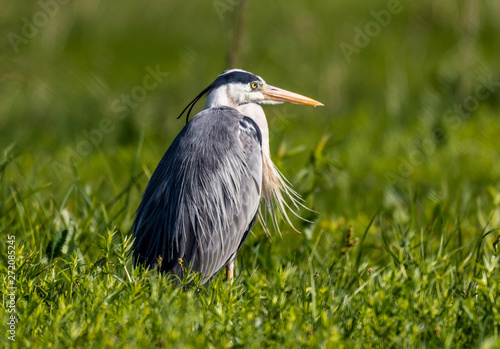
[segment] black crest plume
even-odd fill
[[[206,94],[207,94],[210,89],[212,88],[212,84],[206,88],[197,96],[185,107],[181,113],[176,119],[178,119],[182,117],[182,116],[186,111],[187,109],[186,120],[186,124],[188,123],[191,112],[196,103]]]

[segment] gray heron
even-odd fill
[[[182,279],[188,267],[202,276],[202,284],[207,282],[225,266],[226,277],[232,281],[236,256],[257,218],[262,199],[274,218],[274,205],[290,224],[286,209],[288,205],[284,198],[289,196],[294,204],[299,198],[273,163],[270,156],[268,123],[261,104],[276,104],[285,102],[313,106],[323,106],[319,101],[266,84],[261,77],[239,69],[232,69],[221,74],[184,109],[179,118],[186,112],[186,124],[160,161],[145,190],[133,224],[135,263],[158,268]],[[189,121],[189,116],[195,104],[206,94],[206,103],[204,109]]]

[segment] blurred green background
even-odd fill
[[[316,109],[287,105],[265,107],[270,124],[272,157],[310,207],[321,214],[301,213],[335,232],[338,222],[348,221],[361,231],[379,207],[397,211],[397,224],[409,219],[406,204],[418,196],[417,205],[449,198],[481,206],[493,198],[490,193],[500,189],[499,87],[500,37],[500,5],[494,1],[431,2],[385,1],[260,2],[249,1],[245,10],[241,46],[235,65],[263,77],[268,83],[309,96],[326,104]],[[37,3],[4,2],[1,16],[0,93],[0,149],[12,146],[18,165],[8,167],[6,183],[28,183],[33,189],[47,185],[42,196],[60,205],[75,180],[102,201],[109,202],[134,181],[120,229],[127,230],[151,172],[185,121],[175,119],[185,105],[226,68],[238,21],[238,1],[210,1],[187,5],[181,1],[109,2],[90,0]],[[150,91],[141,87],[152,69],[162,72],[158,83]],[[124,96],[132,99],[126,108]]]
[[[241,50],[234,65],[259,75],[271,84],[312,97],[324,103],[325,107],[316,109],[287,105],[266,107],[270,127],[273,158],[310,206],[324,217],[346,218],[363,227],[379,206],[388,206],[415,191],[423,201],[432,193],[435,200],[444,195],[462,195],[456,188],[467,187],[471,200],[492,186],[498,190],[500,173],[498,108],[499,104],[500,5],[494,1],[412,2],[408,1],[304,2],[267,2],[249,1],[245,11]],[[76,178],[100,194],[102,201],[121,192],[132,176],[144,171],[133,194],[133,205],[139,204],[140,189],[145,187],[148,177],[184,122],[175,118],[189,101],[227,67],[227,58],[234,41],[239,1],[219,0],[187,5],[181,1],[116,2],[82,1],[27,3],[4,1],[0,24],[0,149],[13,144],[19,168],[9,168],[9,181],[18,182],[23,178],[34,187],[52,183],[44,193],[60,202]],[[153,90],[140,90],[149,68],[167,73]],[[474,96],[485,80],[491,81],[487,97],[474,104]],[[118,108],[124,95],[132,96],[131,108]],[[98,135],[103,119],[108,132]],[[346,55],[345,44],[358,51]],[[463,111],[448,113],[457,104]],[[359,31],[370,34],[363,39],[359,37]],[[388,17],[388,8],[398,9]]]
[[[194,1],[67,1],[43,0],[39,2],[1,1],[0,27],[0,230],[16,236],[17,256],[29,256],[38,262],[22,274],[28,288],[19,312],[29,317],[36,303],[52,306],[60,298],[52,295],[53,283],[61,286],[61,294],[67,294],[63,266],[56,282],[51,278],[46,249],[58,231],[69,230],[66,260],[75,252],[81,264],[96,267],[104,251],[99,242],[108,229],[129,234],[133,216],[152,172],[185,121],[175,119],[191,100],[229,66],[228,57],[240,45],[233,66],[261,75],[268,83],[319,100],[326,106],[317,108],[288,105],[267,106],[272,158],[312,210],[298,212],[313,224],[293,218],[301,236],[282,223],[280,239],[275,232],[271,242],[257,225],[240,253],[239,261],[253,260],[253,265],[236,264],[244,280],[260,280],[254,298],[248,297],[249,308],[267,287],[263,280],[298,280],[305,289],[310,279],[302,270],[311,270],[311,288],[322,283],[326,313],[346,339],[352,332],[342,327],[357,316],[348,308],[337,314],[334,302],[349,304],[351,298],[366,308],[371,293],[356,297],[357,292],[376,278],[371,275],[390,266],[397,275],[401,261],[410,270],[420,270],[434,280],[423,299],[439,298],[445,305],[451,298],[440,290],[469,294],[471,284],[487,285],[495,264],[480,278],[480,251],[493,260],[495,233],[481,240],[484,232],[500,227],[500,2],[495,0],[429,1],[248,1],[243,13],[238,0]],[[473,330],[465,330],[456,344],[486,337],[495,325],[485,316],[485,326],[471,319]],[[22,329],[35,340],[52,323],[42,305],[36,325]],[[354,236],[362,237],[356,259],[345,253],[347,226],[354,225]],[[68,301],[72,311],[75,320],[58,319],[53,327],[79,323],[77,302]],[[181,307],[172,323],[183,320],[183,334],[192,331],[192,322]],[[455,307],[439,325],[452,331],[466,327],[454,323]],[[87,336],[70,329],[59,335],[71,344],[71,332],[85,344]],[[427,337],[440,332],[431,318],[422,333]],[[94,274],[78,269],[88,286],[91,293]],[[400,288],[382,290],[382,299],[396,297]],[[485,309],[495,309],[495,296],[486,296]],[[299,266],[299,272],[283,272],[284,265]],[[412,264],[414,251],[421,251],[419,265]],[[136,281],[146,285],[141,304],[150,299],[146,282]],[[168,304],[157,310],[172,315]],[[302,295],[296,305],[309,299],[309,293]],[[30,269],[45,270],[35,278]],[[414,311],[416,327],[423,320]],[[115,246],[126,246],[114,235]],[[479,290],[483,296],[491,290],[485,286]],[[325,320],[325,337],[330,331],[330,324]],[[113,318],[113,311],[98,313]],[[471,262],[478,246],[473,272]],[[403,268],[401,280],[408,278]],[[125,278],[121,269],[115,273]]]

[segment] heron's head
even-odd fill
[[[244,70],[236,69],[232,69],[226,71],[220,75],[185,108],[181,115],[189,108],[188,113],[188,117],[194,105],[203,95],[207,94],[207,100],[205,108],[224,106],[235,107],[249,103],[268,104],[277,104],[285,102],[304,105],[315,106],[322,106],[323,104],[310,98],[291,92],[269,85],[260,77]]]

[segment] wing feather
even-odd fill
[[[187,124],[174,141],[158,165],[145,191],[134,222],[134,251],[136,262],[154,266],[160,255],[162,259],[161,270],[183,277],[185,267],[189,264],[193,270],[201,273],[206,281],[212,277],[227,263],[235,257],[253,223],[259,207],[262,183],[262,138],[258,126],[251,120],[232,108],[223,107],[204,110],[197,115]],[[183,265],[179,265],[179,259],[183,260]]]

